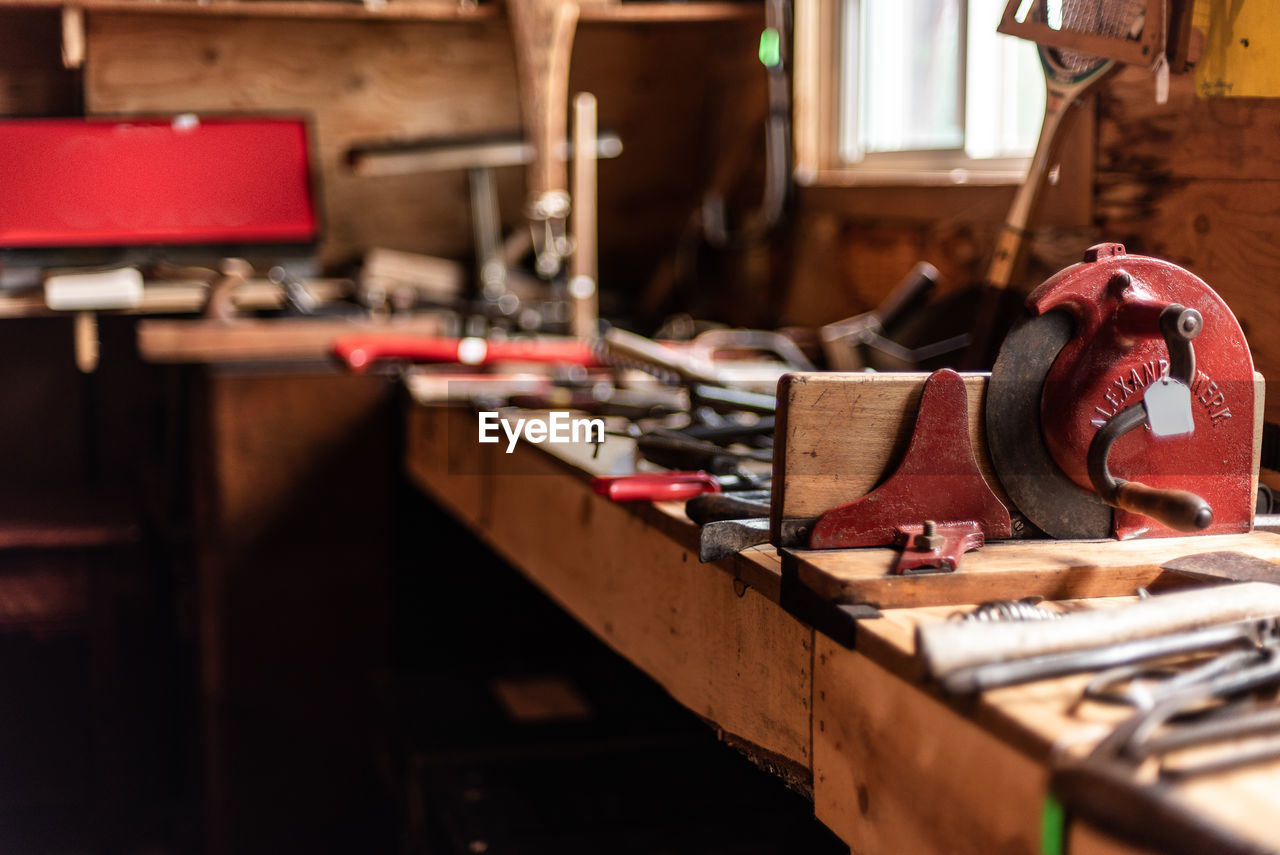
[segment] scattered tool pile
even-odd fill
[[[701,526],[701,559],[712,562],[767,543],[781,552],[781,606],[841,644],[856,645],[858,623],[887,609],[948,606],[974,618],[951,621],[920,613],[915,648],[922,672],[937,692],[964,706],[972,695],[1034,681],[1067,680],[1080,704],[1126,705],[1133,711],[1082,754],[1067,753],[1056,761],[1052,787],[1065,804],[1108,830],[1150,843],[1151,816],[1165,817],[1169,851],[1260,851],[1197,818],[1171,794],[1176,780],[1280,756],[1280,710],[1272,703],[1280,684],[1280,534],[1254,528],[1262,443],[1261,385],[1238,321],[1208,285],[1175,265],[1102,243],[1031,293],[990,374],[818,372],[791,340],[769,332],[715,331],[682,343],[660,342],[611,328],[592,341],[540,339],[532,343],[447,341],[422,343],[390,355],[481,364],[551,361],[537,392],[512,386],[498,404],[543,409],[569,406],[613,418],[613,430],[634,442],[636,468],[595,478],[594,490],[614,501],[684,501],[687,517]],[[883,349],[881,313],[827,328],[818,341],[852,367],[866,350]],[[929,272],[918,268],[894,299],[909,301],[928,289]],[[387,354],[346,344],[338,352],[361,367]],[[1130,604],[1090,598],[1131,597],[1149,586],[1155,594]]]
[[[1247,575],[1265,575],[1271,582],[1245,582],[1143,598],[1131,604],[1065,614],[1011,610],[1006,618],[976,624],[963,619],[922,623],[917,630],[917,652],[928,673],[947,692],[962,695],[1075,674],[1092,673],[1076,702],[1128,707],[1133,711],[1081,756],[1065,752],[1055,760],[1050,787],[1070,813],[1083,817],[1130,843],[1167,852],[1257,853],[1268,851],[1232,831],[1202,819],[1178,801],[1171,788],[1179,782],[1280,758],[1280,707],[1273,702],[1280,683],[1280,566],[1257,559]]]

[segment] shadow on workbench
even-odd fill
[[[403,564],[396,570],[393,625],[398,679],[392,768],[402,800],[404,853],[573,854],[577,853],[746,855],[847,853],[847,848],[812,817],[812,805],[717,739],[714,730],[675,702],[645,675],[615,654],[429,502],[406,487],[400,544],[420,544],[401,551]]]

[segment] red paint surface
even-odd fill
[[[1252,360],[1240,325],[1223,300],[1195,275],[1167,261],[1124,253],[1123,247],[1108,243],[1109,251],[1057,273],[1032,293],[1027,303],[1037,315],[1057,308],[1069,311],[1076,319],[1075,335],[1062,350],[1046,381],[1042,404],[1042,419],[1046,442],[1057,464],[1078,484],[1091,490],[1086,463],[1089,444],[1110,413],[1141,400],[1142,391],[1169,354],[1155,320],[1164,304],[1175,303],[1200,311],[1205,327],[1194,340],[1197,374],[1191,385],[1194,435],[1157,438],[1144,426],[1118,439],[1108,459],[1113,475],[1154,487],[1187,490],[1202,496],[1214,509],[1214,522],[1199,534],[1239,533],[1251,529],[1253,506],[1254,385]],[[1120,538],[1181,535],[1144,516],[1116,509],[1113,532]],[[1121,288],[1115,276],[1128,273],[1130,284]]]
[[[935,533],[943,540],[942,547],[935,549],[923,549],[916,545],[916,537],[924,533],[924,525],[909,525],[898,527],[898,541],[901,549],[890,572],[896,575],[908,574],[918,570],[934,570],[953,571],[957,569],[964,553],[979,549],[986,544],[981,524],[975,521],[962,521],[937,524]]]
[[[594,476],[591,482],[593,490],[615,502],[686,500],[705,493],[717,493],[722,491],[719,482],[710,474],[703,471],[670,471],[661,473],[645,473],[621,476]]]
[[[459,363],[462,339],[422,336],[357,335],[335,339],[333,353],[355,372],[363,371],[376,361],[395,360],[431,363]],[[485,340],[479,361],[471,360],[471,364],[488,365],[501,362],[559,363],[581,365],[585,367],[599,367],[601,363],[595,351],[589,343],[575,339],[562,338],[554,339],[539,338],[535,339]]]
[[[308,242],[316,237],[317,225],[310,183],[305,122],[296,119],[202,120],[188,128],[165,120],[52,119],[0,121],[0,245],[7,248],[179,244]]]

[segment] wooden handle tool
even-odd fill
[[[1280,615],[1280,587],[1259,581],[1158,595],[1126,606],[1069,614],[1056,621],[977,624],[946,622],[921,624],[917,630],[917,649],[931,674],[940,679],[953,671],[978,665],[1095,648],[1228,623]]]
[[[579,13],[578,0],[507,0],[507,7],[514,43],[522,119],[526,133],[534,148],[534,158],[527,171],[528,217],[535,221],[566,218],[569,211],[568,179],[565,159],[568,100],[568,78],[573,41]]]
[[[598,317],[597,283],[597,225],[596,210],[597,188],[597,104],[594,94],[583,92],[574,98],[573,203],[571,230],[574,242],[569,284],[570,332],[581,338],[590,338],[596,334]]]

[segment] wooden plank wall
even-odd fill
[[[23,117],[74,113],[79,107],[79,88],[77,74],[61,67],[61,30],[60,15],[57,9],[27,10],[9,8],[0,10],[0,116]]]
[[[1242,323],[1253,350],[1256,368],[1268,379],[1266,418],[1280,422],[1280,240],[1280,149],[1275,142],[1280,129],[1280,100],[1257,98],[1196,98],[1192,74],[1172,76],[1168,104],[1156,105],[1149,73],[1128,69],[1117,76],[1100,92],[1098,120],[1098,163],[1095,212],[1099,227],[1108,240],[1122,240],[1131,251],[1167,258],[1200,276],[1226,300]]]
[[[889,184],[885,186],[833,187],[801,187],[798,192],[792,269],[783,313],[785,322],[808,325],[823,324],[873,308],[918,261],[928,261],[940,270],[942,293],[958,291],[982,280],[993,244],[1014,196],[1014,186]],[[1031,239],[1027,281],[1037,281],[1076,259],[1092,241],[1094,114],[1090,95],[1069,115],[1060,146],[1059,181],[1043,191],[1039,220],[1042,226]]]
[[[356,177],[343,160],[350,145],[398,139],[512,132],[520,128],[513,56],[506,21],[353,21],[95,13],[88,15],[88,51],[84,82],[86,110],[99,114],[157,111],[304,111],[312,116],[324,206],[325,233],[320,257],[330,267],[355,259],[370,245],[465,258],[472,251],[465,175],[461,172],[383,177]],[[579,26],[572,66],[571,91],[592,90],[599,99],[600,128],[620,133],[625,153],[599,166],[602,270],[605,283],[643,284],[662,253],[672,249],[721,149],[738,137],[756,133],[763,110],[764,73],[754,55],[759,22],[747,20],[666,24],[586,22]],[[523,203],[523,171],[513,168],[497,172],[504,220],[514,225]]]

